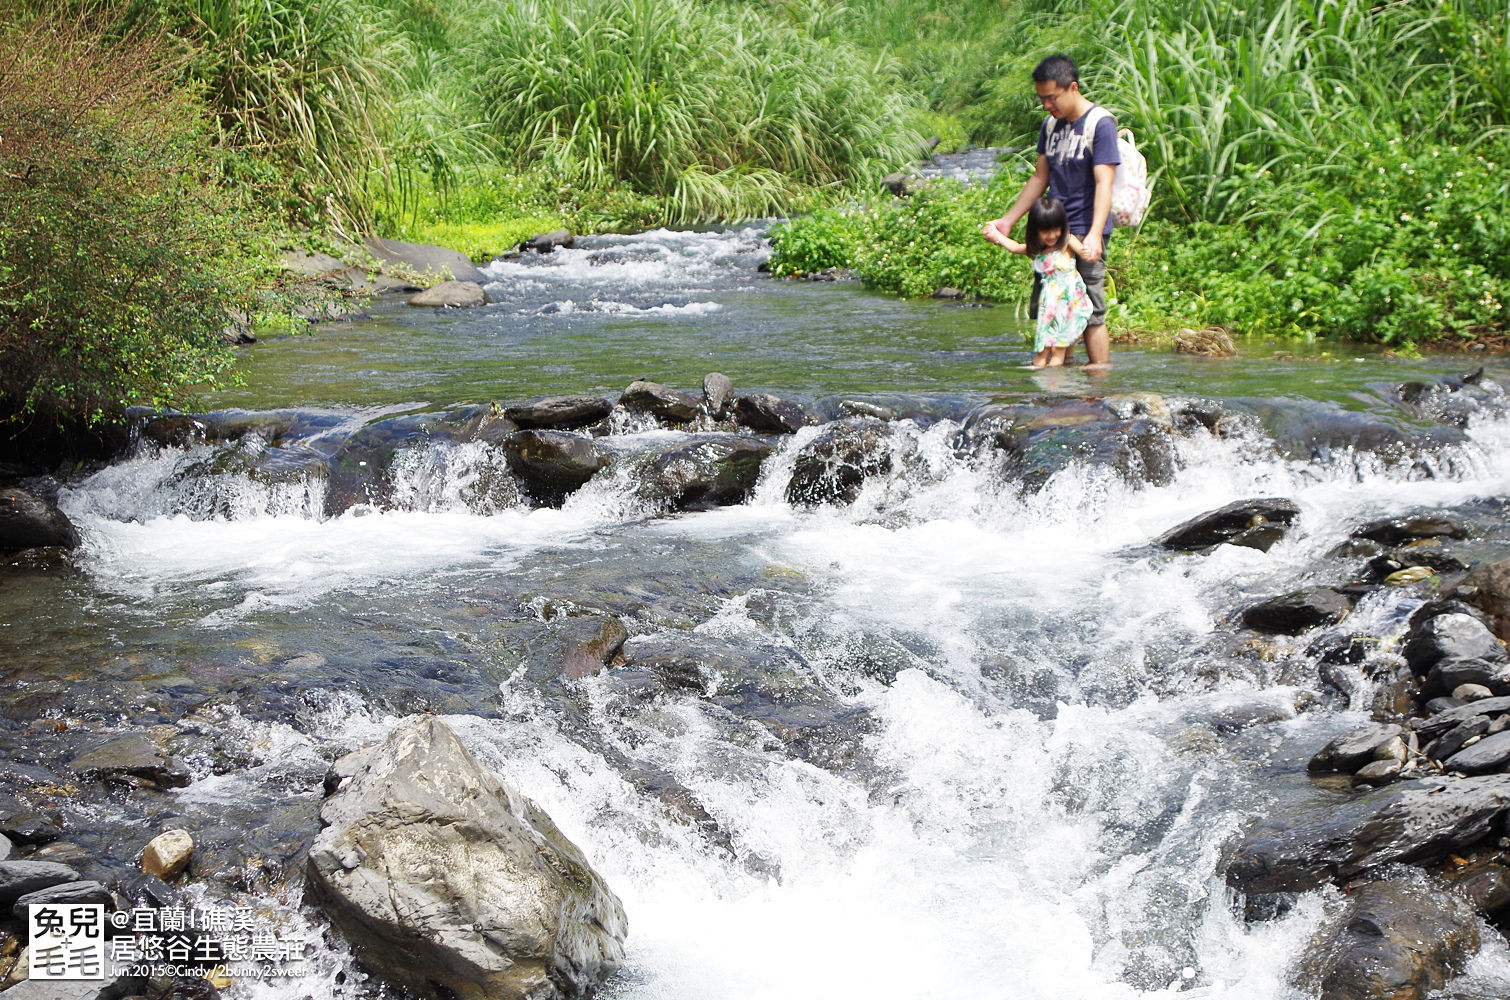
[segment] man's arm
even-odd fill
[[[1092,168],[1096,184],[1093,205],[1093,223],[1084,240],[1086,254],[1082,258],[1093,263],[1103,255],[1103,235],[1106,222],[1109,215],[1116,164],[1097,164]]]
[[[1047,159],[1043,154],[1038,154],[1034,170],[1025,182],[1015,202],[1002,218],[995,222],[996,227],[1003,236],[1007,236],[1020,218],[1025,215],[1034,202],[1044,194],[1048,187],[1049,179],[1049,167]],[[1107,211],[1110,205],[1110,188],[1108,187]]]

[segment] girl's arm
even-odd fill
[[[1073,254],[1087,260],[1091,259],[1085,256],[1087,250],[1081,240],[1072,234],[1067,236],[1066,243],[1067,247]]]
[[[1002,220],[992,220],[984,224],[982,234],[987,240],[1015,253],[1026,254],[1026,246],[1008,237],[998,223]]]

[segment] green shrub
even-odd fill
[[[0,363],[0,416],[14,428],[22,425],[100,423],[129,403],[178,403],[226,376],[232,359],[222,336],[238,317],[250,317],[260,309],[257,262],[268,247],[266,220],[224,186],[213,156],[214,125],[189,96],[168,84],[161,38],[140,35],[113,43],[95,26],[43,15],[0,17]]]

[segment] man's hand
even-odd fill
[[[1082,240],[1084,251],[1081,256],[1085,261],[1093,263],[1099,260],[1103,253],[1103,238],[1101,233],[1095,232],[1086,235]]]

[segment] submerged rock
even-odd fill
[[[1267,551],[1298,518],[1300,511],[1293,501],[1282,498],[1258,498],[1237,501],[1191,519],[1167,531],[1155,541],[1161,547],[1178,550],[1192,550],[1203,549],[1226,543],[1249,547]]]
[[[1282,595],[1247,608],[1242,614],[1243,624],[1248,628],[1272,634],[1297,635],[1309,629],[1340,622],[1350,611],[1351,603],[1346,595],[1332,588],[1324,587],[1312,587]]]
[[[1302,965],[1301,987],[1320,1000],[1422,1000],[1463,969],[1481,945],[1474,909],[1459,894],[1415,880],[1394,879],[1369,882],[1350,888],[1343,912],[1324,926],[1313,939]]]
[[[1462,539],[1467,536],[1466,528],[1459,523],[1446,518],[1431,516],[1390,518],[1368,523],[1353,530],[1350,537],[1370,539],[1391,546],[1426,538],[1441,538]]]
[[[747,500],[758,482],[763,461],[772,453],[772,447],[764,441],[735,434],[699,435],[690,441],[674,445],[650,459],[641,469],[637,491],[641,497],[657,502],[668,503],[674,509],[680,510],[736,504]]]
[[[561,431],[523,430],[509,436],[504,443],[503,448],[509,467],[523,482],[533,498],[546,505],[559,506],[567,496],[582,486],[610,462],[609,456],[590,439],[581,435]]]
[[[468,1000],[550,1000],[588,996],[619,968],[627,926],[623,907],[583,856],[540,808],[481,767],[442,719],[416,716],[398,724],[384,743],[343,757],[332,768],[333,791],[321,809],[322,830],[309,851],[309,892],[353,945],[360,961],[384,980],[423,997]]]
[[[888,474],[892,469],[890,443],[893,433],[892,425],[875,420],[851,418],[824,426],[798,453],[794,461],[792,477],[787,489],[787,501],[792,504],[853,503],[866,478]]]
[[[68,766],[81,776],[128,783],[145,783],[158,787],[184,787],[191,783],[191,774],[183,763],[170,755],[144,734],[126,734],[112,738],[72,759]]]

